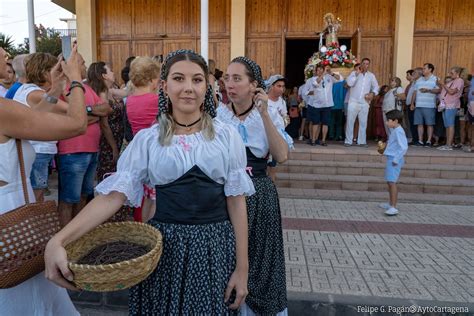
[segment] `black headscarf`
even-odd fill
[[[248,67],[257,83],[257,87],[265,90],[266,86],[263,78],[260,66],[254,61],[246,57],[242,56],[234,58],[231,62],[233,63],[235,62],[244,64]]]

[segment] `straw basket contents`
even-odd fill
[[[100,246],[98,246],[93,249],[87,254],[77,261],[77,264],[88,264],[92,265],[107,264],[111,264],[132,259],[137,258],[144,255],[151,250],[145,246],[129,242],[121,241],[117,241],[115,242],[110,242]]]
[[[162,235],[157,229],[150,225],[136,222],[118,222],[104,224],[98,227],[66,247],[67,254],[70,261],[68,265],[74,276],[74,283],[76,287],[84,290],[100,292],[122,290],[137,284],[142,281],[152,273],[156,267],[162,254]],[[141,256],[132,259],[110,264],[78,264],[77,262],[94,250],[107,244],[117,244],[117,242],[128,243],[138,245],[151,250]]]

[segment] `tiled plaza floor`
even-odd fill
[[[474,208],[466,206],[454,206],[423,204],[399,204],[400,214],[394,217],[386,217],[376,202],[358,202],[291,199],[282,198],[281,203],[283,219],[288,292],[290,298],[309,299],[344,304],[406,304],[467,306],[471,312],[474,306]]]
[[[370,305],[375,306],[455,306],[468,307],[470,312],[474,311],[474,206],[406,203],[399,204],[400,215],[388,218],[378,206],[380,202],[346,201],[297,198],[280,198],[283,226],[289,308],[290,315],[323,315],[328,312],[317,312],[327,303],[345,310],[333,315],[344,315],[348,313],[344,308],[350,308],[351,313],[357,312],[358,306]],[[83,315],[126,315],[126,301],[118,310],[103,306],[77,305]],[[53,176],[50,199],[57,198],[57,184]]]

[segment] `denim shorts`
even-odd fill
[[[59,155],[59,200],[66,203],[75,204],[80,202],[81,196],[89,196],[94,194],[94,183],[96,172],[98,157],[98,153],[75,153],[73,154],[67,154]]]
[[[49,166],[54,156],[53,154],[44,154],[38,153],[33,164],[31,172],[30,177],[32,188],[36,190],[45,189],[48,187],[49,171]]]
[[[391,163],[393,163],[393,157],[391,157],[387,156],[386,166],[385,171],[385,181],[393,183],[397,183],[398,180],[401,172],[401,170],[404,164],[403,160],[400,162],[395,166]]]
[[[444,126],[446,128],[455,126],[455,120],[458,109],[445,109],[442,114],[443,118]]]
[[[423,108],[417,107],[415,108],[414,119],[414,125],[423,125],[434,126],[435,124],[435,119],[436,109],[434,108]]]

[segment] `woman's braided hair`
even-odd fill
[[[169,53],[162,64],[160,76],[160,80],[166,80],[169,74],[170,68],[174,63],[187,60],[195,63],[201,67],[204,73],[207,85],[207,89],[203,105],[204,109],[201,122],[201,130],[205,139],[212,140],[215,136],[215,130],[213,124],[213,119],[216,115],[216,104],[213,95],[213,90],[209,83],[209,70],[205,60],[202,56],[191,50],[180,49],[176,51]],[[159,133],[159,143],[163,146],[169,145],[174,134],[175,133],[176,125],[172,116],[172,105],[171,101],[164,91],[162,86],[159,90],[159,110],[158,119],[160,132]]]

